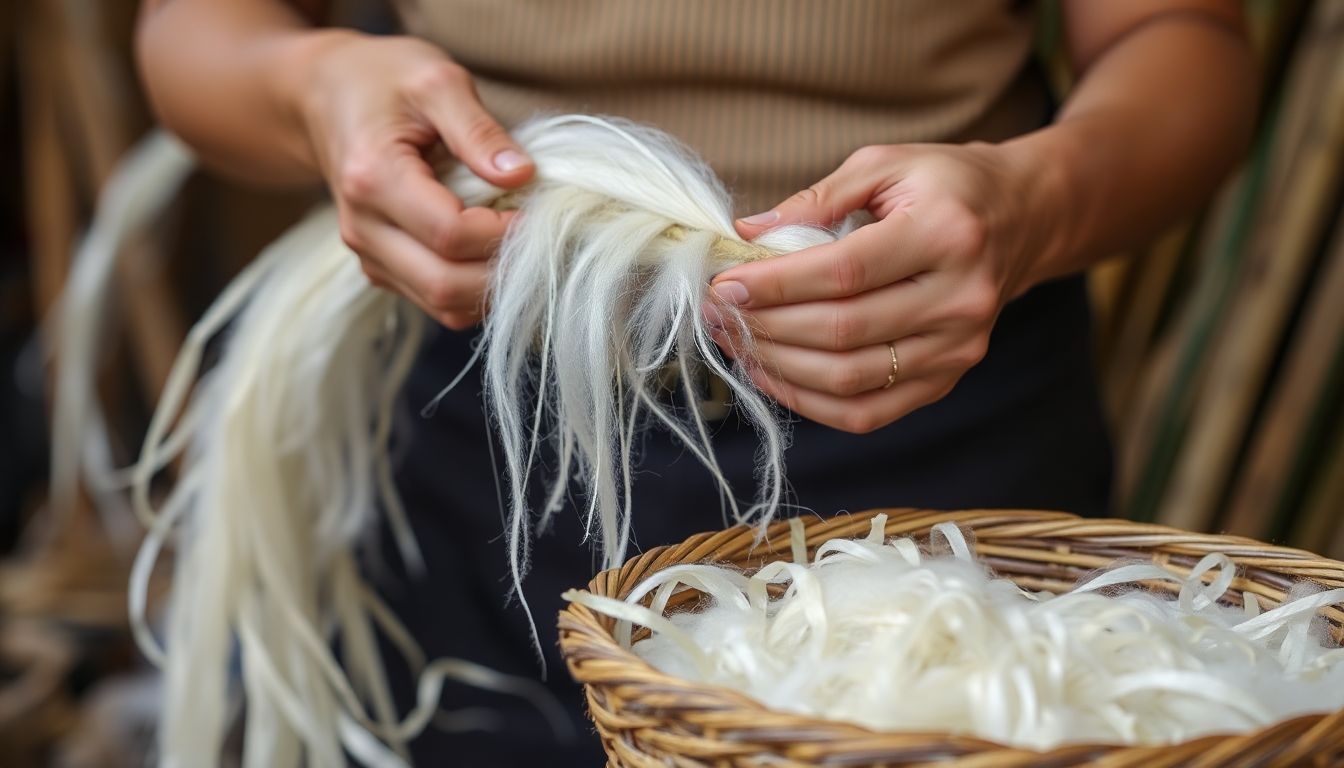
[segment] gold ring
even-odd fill
[[[890,354],[891,362],[891,370],[886,382],[882,388],[887,389],[893,386],[896,380],[900,370],[900,363],[892,341],[887,343]]]

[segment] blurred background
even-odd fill
[[[1116,516],[1192,529],[1227,531],[1344,558],[1344,220],[1344,0],[1246,1],[1263,75],[1258,137],[1243,166],[1202,213],[1142,250],[1104,263],[1090,274],[1097,319],[1096,356],[1117,449]],[[0,169],[0,269],[0,765],[126,766],[142,764],[150,742],[156,681],[133,648],[126,623],[126,584],[139,533],[110,531],[86,500],[56,526],[45,511],[51,378],[41,329],[65,283],[74,251],[91,220],[98,194],[123,155],[152,125],[129,55],[135,0],[31,0],[0,3]],[[317,198],[245,189],[203,175],[192,177],[164,214],[128,240],[116,259],[112,321],[102,332],[104,364],[97,380],[118,466],[132,460],[175,351],[193,321],[232,274]],[[1058,93],[1066,94],[1071,79],[1059,51],[1057,10],[1045,2],[1038,47]],[[388,13],[379,2],[350,0],[341,16],[366,30],[389,29]]]

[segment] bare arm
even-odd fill
[[[487,258],[504,233],[509,216],[487,209],[467,208],[439,182],[425,156],[443,146],[481,177],[501,187],[516,187],[531,177],[534,166],[478,100],[470,75],[437,47],[412,37],[372,37],[349,30],[314,28],[310,21],[320,12],[320,0],[150,0],[144,5],[136,42],[142,73],[158,118],[197,150],[208,166],[237,177],[268,183],[327,182],[339,210],[342,235],[373,284],[400,292],[448,327],[464,328],[479,320],[489,271]]]
[[[1065,4],[1066,42],[1080,80],[1053,125],[1004,146],[1024,166],[1044,173],[1038,187],[1042,220],[1053,210],[1058,221],[1042,221],[1044,247],[1026,279],[1031,283],[1077,270],[1123,247],[1137,245],[1185,215],[1207,198],[1246,148],[1251,135],[1258,84],[1254,59],[1244,31],[1238,3],[1219,0],[1173,3],[1150,0],[1112,3],[1071,0]]]
[[[146,89],[160,121],[194,147],[210,166],[232,175],[267,183],[317,182],[322,178],[298,110],[300,85],[311,49],[322,44],[327,34],[313,30],[312,23],[321,15],[320,0],[147,0],[142,6],[137,36],[137,53]]]
[[[944,396],[987,351],[991,329],[1005,303],[1042,281],[1076,271],[1126,245],[1139,243],[1193,210],[1227,173],[1249,140],[1255,98],[1254,65],[1236,0],[1068,0],[1065,5],[1067,43],[1082,77],[1053,125],[1001,144],[871,146],[857,150],[836,172],[765,213],[737,223],[747,238],[779,224],[835,220],[864,207],[879,220],[836,242],[780,258],[739,266],[716,277],[719,299],[746,306],[757,329],[759,366],[754,379],[768,393],[804,416],[848,431],[869,432]],[[894,354],[900,358],[899,382],[886,388]],[[724,336],[722,345],[730,350],[741,342]]]

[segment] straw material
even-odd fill
[[[1344,764],[1344,712],[1299,717],[1239,735],[1207,737],[1175,745],[1142,746],[1068,745],[1046,753],[1010,747],[974,738],[936,733],[877,732],[859,726],[773,711],[741,693],[666,676],[617,644],[612,635],[614,620],[572,603],[559,616],[560,644],[572,676],[584,685],[590,712],[613,768],[842,765],[847,766],[911,766],[937,761],[940,766],[1012,768],[1096,765],[1111,768],[1157,768],[1161,766],[1323,766]],[[1167,527],[1116,520],[1086,520],[1066,513],[1006,510],[943,511],[877,510],[805,523],[809,555],[826,539],[864,537],[875,514],[887,513],[886,536],[926,537],[935,523],[950,521],[973,533],[977,554],[1000,574],[1029,589],[1065,592],[1081,577],[1116,560],[1149,560],[1184,573],[1205,554],[1222,551],[1240,567],[1227,596],[1238,599],[1243,591],[1254,592],[1267,608],[1280,602],[1291,585],[1306,578],[1328,588],[1344,587],[1344,564],[1299,550],[1270,546],[1245,538],[1190,533]],[[671,565],[712,561],[753,569],[768,561],[791,558],[788,524],[772,524],[764,540],[753,547],[756,530],[744,527],[699,534],[678,545],[654,549],[596,577],[587,587],[593,594],[622,599],[647,576]],[[1344,612],[1335,607],[1322,611],[1337,641],[1344,639]],[[668,608],[697,598],[691,590],[674,597]]]

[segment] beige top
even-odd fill
[[[852,151],[867,144],[1007,138],[1038,126],[1045,117],[1045,93],[1023,74],[1030,56],[1033,29],[1032,4],[1004,0],[398,0],[408,31],[436,42],[475,74],[483,103],[507,125],[540,111],[615,114],[662,127],[701,153],[736,195],[739,215],[762,210],[829,173]]]

